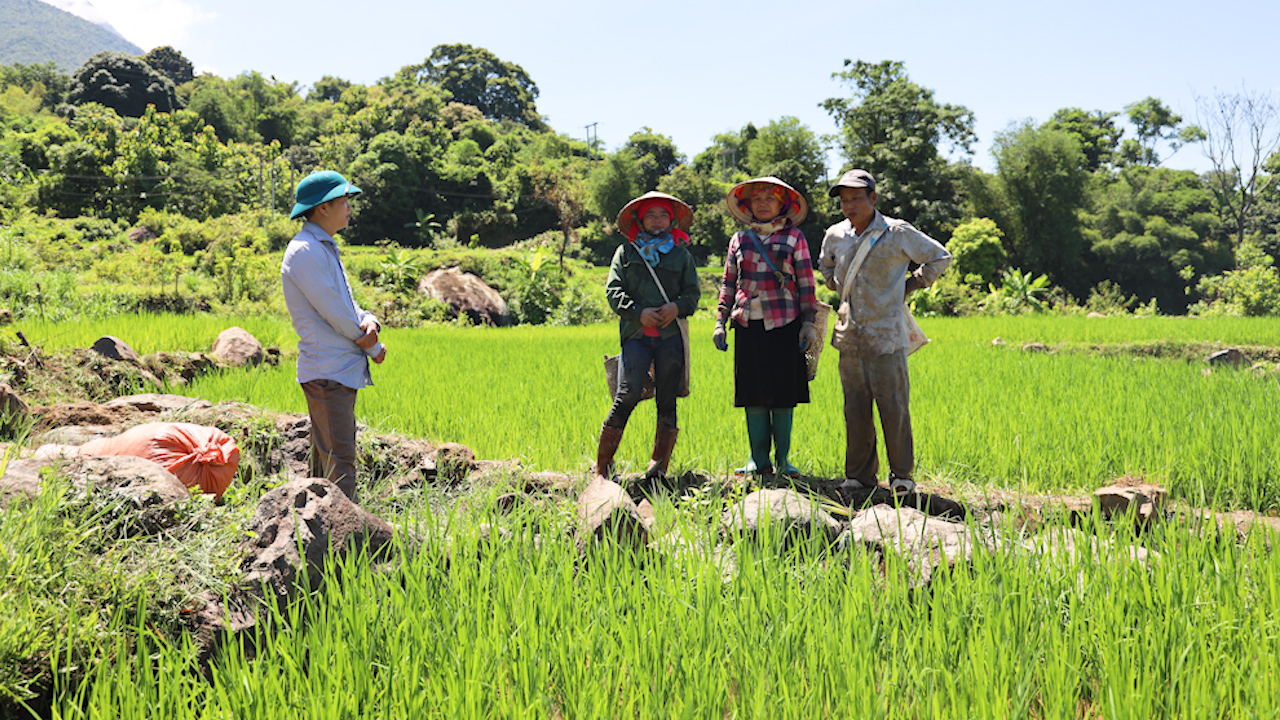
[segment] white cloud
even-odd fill
[[[181,0],[92,0],[91,11],[95,10],[98,17],[93,18],[69,6],[68,10],[96,22],[106,21],[126,38],[146,51],[159,46],[170,45],[181,48],[186,42],[192,30],[198,25],[216,17],[216,13],[205,11],[192,2]],[[90,5],[82,0],[75,5]]]

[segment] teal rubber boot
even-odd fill
[[[794,414],[794,408],[771,409],[771,426],[775,457],[775,465],[779,473],[792,478],[799,477],[800,473],[799,469],[789,462],[788,457],[790,448]]]
[[[769,460],[772,435],[769,409],[760,407],[747,407],[745,411],[751,457],[745,466],[735,469],[734,473],[738,475],[761,474],[769,474],[774,472]]]

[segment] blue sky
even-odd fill
[[[997,132],[1026,117],[1042,122],[1060,107],[1118,111],[1126,104],[1152,95],[1194,122],[1197,97],[1230,90],[1280,93],[1280,63],[1275,60],[1275,32],[1280,23],[1280,3],[1234,0],[1203,2],[1078,1],[1073,3],[913,0],[838,3],[806,1],[722,3],[656,0],[641,3],[487,0],[456,0],[277,3],[259,0],[90,0],[98,14],[144,50],[167,43],[180,49],[199,69],[227,77],[252,69],[305,87],[327,74],[366,84],[426,58],[437,44],[464,43],[486,47],[505,60],[520,64],[539,86],[538,108],[558,131],[582,138],[584,125],[595,122],[600,139],[613,149],[644,125],[671,137],[689,158],[706,148],[715,134],[791,114],[819,133],[833,133],[836,127],[818,104],[845,91],[831,76],[847,59],[902,60],[913,81],[932,89],[940,102],[964,105],[974,112],[979,140],[971,160],[990,171],[990,143]],[[1165,166],[1203,170],[1208,163],[1193,146],[1168,159]]]

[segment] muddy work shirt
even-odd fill
[[[952,262],[952,257],[945,247],[903,220],[884,217],[878,210],[873,220],[861,235],[856,235],[851,221],[847,219],[827,229],[818,263],[827,287],[844,297],[844,287],[847,282],[853,285],[838,308],[838,319],[832,338],[832,346],[844,353],[865,357],[889,354],[908,347],[904,330],[905,312],[905,283],[910,263],[921,266],[914,273],[926,287],[932,284]],[[873,243],[855,278],[847,278],[851,262],[862,243]]]

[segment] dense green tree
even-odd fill
[[[612,224],[621,208],[633,198],[641,194],[637,179],[639,174],[637,161],[633,153],[624,149],[605,156],[603,162],[590,172],[587,182],[587,207],[607,223]]]
[[[179,107],[174,84],[168,77],[156,71],[140,59],[121,52],[102,52],[94,55],[74,73],[67,97],[69,104],[78,105],[93,102],[109,107],[125,117],[141,117],[149,104],[164,113]]]
[[[1215,211],[1213,195],[1195,173],[1138,165],[1123,170],[1097,193],[1095,211],[1087,217],[1095,263],[1094,279],[1108,279],[1117,284],[1124,292],[1145,301],[1155,297],[1161,311],[1177,313],[1185,311],[1187,304],[1183,274],[1216,274],[1226,269],[1231,261],[1230,243],[1221,230],[1221,223]]]
[[[656,189],[660,178],[668,174],[686,159],[679,153],[674,143],[669,137],[656,133],[647,126],[629,137],[622,150],[634,156],[637,174],[635,185],[640,194]]]
[[[1124,107],[1130,122],[1136,130],[1137,139],[1125,139],[1119,151],[1127,163],[1157,166],[1163,162],[1159,150],[1160,143],[1166,144],[1170,153],[1176,152],[1183,145],[1204,140],[1204,132],[1196,125],[1182,126],[1183,118],[1154,97],[1148,97]]]
[[[1273,153],[1263,165],[1263,170],[1272,178],[1258,194],[1255,207],[1255,212],[1250,222],[1248,232],[1256,244],[1264,253],[1273,257],[1280,257],[1280,183],[1274,179],[1280,172],[1280,153]]]
[[[140,58],[153,69],[167,76],[176,86],[191,81],[195,77],[193,64],[179,51],[170,46],[162,46],[153,49]]]
[[[877,63],[845,61],[846,70],[833,74],[849,88],[851,97],[826,99],[822,104],[840,128],[841,147],[848,167],[861,167],[871,172],[878,181],[879,208],[887,214],[902,217],[929,234],[944,237],[960,218],[961,204],[957,189],[959,170],[950,165],[939,149],[944,143],[968,155],[975,140],[973,113],[963,106],[937,103],[933,92],[910,81],[902,62],[888,61]]]
[[[254,119],[256,112],[248,97],[236,92],[234,88],[228,81],[214,75],[202,75],[189,85],[183,87],[183,92],[187,95],[186,108],[200,116],[205,123],[213,127],[218,137],[224,141],[253,142],[261,140],[254,128]]]
[[[321,101],[336,102],[341,98],[343,92],[352,87],[353,83],[344,79],[326,75],[314,84],[308,93],[307,98],[308,102],[317,102]]]
[[[691,164],[695,171],[727,181],[739,174],[744,178],[750,175],[748,168],[748,144],[758,136],[759,132],[753,124],[749,123],[739,131],[718,134],[713,137],[713,144],[697,156]]]
[[[1083,274],[1085,244],[1079,213],[1086,200],[1086,189],[1089,178],[1079,140],[1072,133],[1036,126],[1029,121],[997,134],[993,148],[1001,190],[1010,208],[1013,228],[1004,228],[1010,241],[1011,264],[1035,275],[1046,274],[1057,284],[1080,296],[1091,285]]]
[[[396,75],[370,87],[356,86],[346,89],[335,106],[336,112],[322,131],[326,134],[355,133],[364,143],[384,132],[399,132],[433,138],[433,142],[444,144],[448,133],[439,122],[446,98],[438,87],[428,84],[419,84]]]
[[[41,108],[52,109],[62,102],[71,86],[71,77],[57,69],[56,62],[51,61],[47,63],[0,65],[0,91],[13,85],[29,92],[39,87],[42,94]]]
[[[1099,111],[1087,112],[1078,108],[1065,108],[1057,111],[1044,126],[1049,129],[1064,131],[1074,136],[1080,144],[1086,170],[1092,173],[1113,162],[1113,157],[1119,145],[1123,131],[1115,126],[1114,119],[1120,113]]]
[[[690,236],[691,250],[699,262],[705,262],[710,255],[715,254],[723,257],[730,238],[737,228],[737,222],[728,213],[724,199],[732,183],[723,182],[698,171],[687,165],[680,165],[659,181],[658,190],[675,196],[694,207],[694,218],[690,227],[685,229]]]
[[[431,83],[449,91],[454,101],[478,107],[486,118],[498,120],[512,120],[534,128],[543,128],[544,124],[535,107],[535,101],[539,92],[536,85],[519,65],[504,61],[486,49],[463,44],[437,45],[423,64],[402,67],[398,76],[422,83]]]
[[[404,231],[405,224],[413,220],[417,209],[443,217],[451,216],[446,212],[447,200],[441,193],[439,169],[434,160],[440,148],[428,138],[389,131],[376,135],[346,170],[347,177],[364,191],[353,207],[353,225],[343,234],[358,242],[369,243],[379,239],[391,238],[406,245],[416,244],[416,240]]]
[[[820,138],[795,117],[785,116],[761,127],[755,137],[747,143],[747,167],[753,176],[775,175],[807,194],[822,184],[826,174],[826,149]],[[787,170],[778,170],[786,164]]]
[[[539,164],[532,166],[529,170],[534,195],[552,208],[556,215],[562,235],[562,239],[558,252],[559,266],[563,272],[565,256],[571,245],[575,234],[574,229],[581,221],[585,212],[586,191],[583,179],[575,164],[562,162],[553,164]]]
[[[1276,266],[1273,257],[1265,253],[1249,239],[1237,246],[1235,253],[1235,267],[1219,275],[1202,277],[1196,287],[1203,300],[1191,308],[1194,314],[1222,314],[1242,316],[1263,316],[1280,314],[1280,270]]]
[[[996,281],[998,272],[1006,266],[1007,254],[1001,241],[1003,234],[994,221],[987,218],[973,218],[958,225],[946,246],[955,259],[950,270],[962,279],[977,276],[979,285],[985,285]]]

